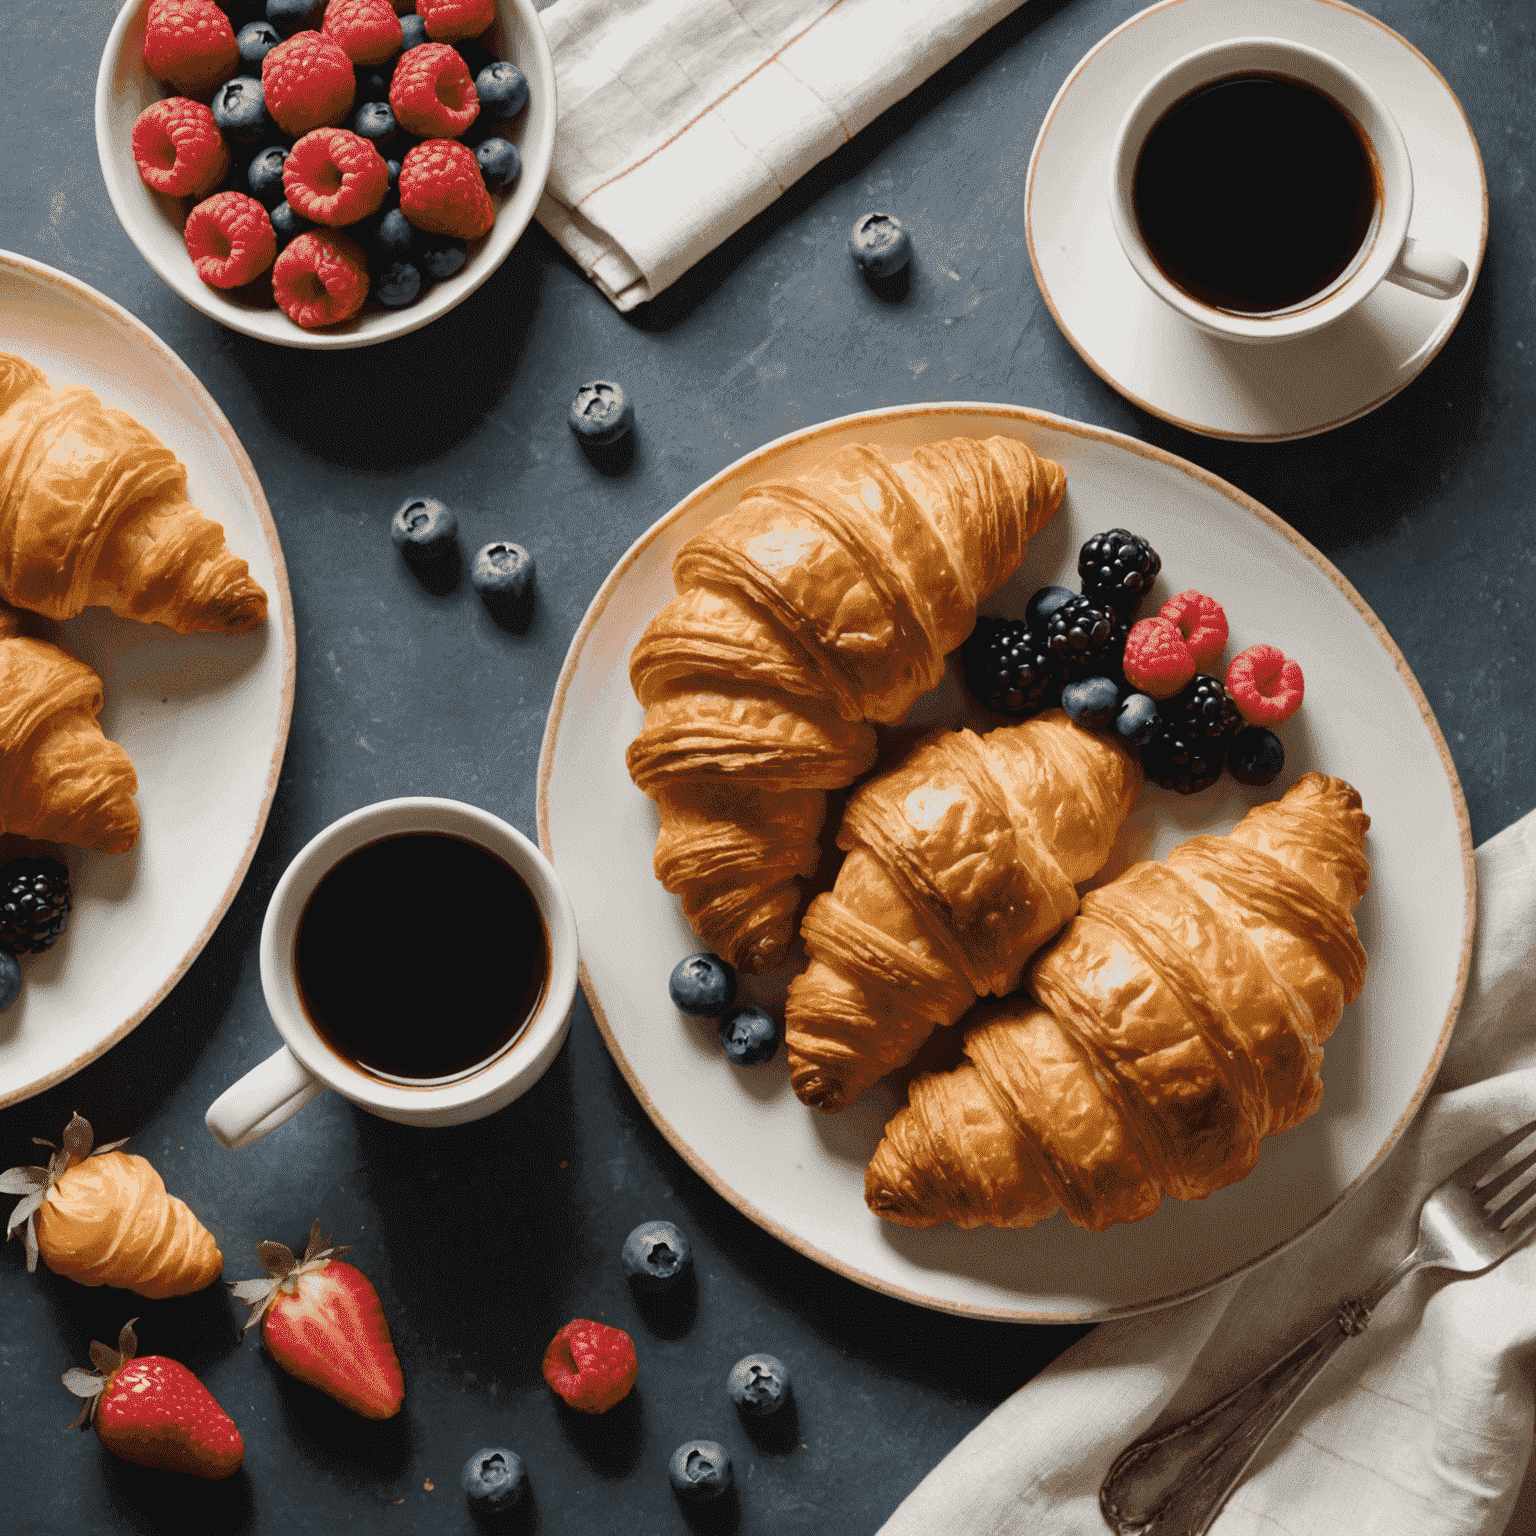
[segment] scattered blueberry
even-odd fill
[[[869,212],[856,219],[848,241],[848,252],[865,277],[876,279],[888,277],[908,264],[912,251],[910,236],[897,219],[882,212]]]
[[[355,111],[348,125],[353,133],[374,145],[375,149],[382,149],[396,137],[398,125],[395,117],[386,100],[364,101]]]
[[[745,1356],[732,1367],[727,1379],[727,1388],[732,1401],[745,1416],[756,1418],[764,1418],[777,1412],[789,1400],[790,1380],[787,1368],[775,1357],[764,1352]]]
[[[289,151],[280,145],[274,145],[262,149],[253,157],[247,169],[246,179],[250,194],[270,210],[285,200],[283,170]]]
[[[251,77],[235,77],[217,88],[212,100],[212,112],[216,125],[225,136],[236,141],[250,142],[271,133],[275,127],[266,110],[261,80]]]
[[[388,210],[369,229],[367,244],[369,252],[381,266],[410,261],[416,246],[418,233],[405,217],[402,211],[397,207]]]
[[[523,547],[515,543],[500,541],[486,544],[475,555],[471,570],[472,583],[488,606],[509,612],[526,604],[531,598],[535,574],[535,560]]]
[[[262,60],[281,40],[278,30],[268,21],[253,21],[240,30],[236,39],[240,62],[243,68],[259,73]]]
[[[1120,736],[1139,746],[1151,740],[1158,730],[1159,716],[1156,702],[1147,695],[1140,693],[1133,693],[1122,702],[1114,721],[1116,730]]]
[[[393,516],[390,532],[392,541],[409,563],[417,565],[429,565],[449,559],[456,549],[457,520],[451,509],[436,498],[413,498],[405,502]]]
[[[634,422],[634,410],[622,387],[615,383],[599,380],[584,384],[578,391],[569,410],[568,419],[571,431],[587,446],[604,446],[615,442],[632,429]]]
[[[510,1509],[522,1499],[528,1484],[522,1460],[516,1453],[506,1449],[482,1449],[469,1458],[463,1470],[461,1484],[471,1508],[478,1513],[499,1514]]]
[[[626,1276],[637,1291],[653,1293],[670,1289],[682,1279],[692,1266],[690,1245],[681,1230],[670,1222],[657,1220],[642,1223],[629,1234],[623,1245],[621,1259]]]
[[[526,74],[514,64],[504,61],[495,61],[478,72],[475,83],[482,115],[493,121],[503,121],[514,117],[528,103],[529,87]]]
[[[1093,676],[1064,686],[1062,694],[1062,708],[1073,721],[1086,727],[1095,728],[1107,725],[1116,718],[1119,707],[1119,690],[1113,679],[1101,676]]]
[[[672,1002],[681,1012],[697,1017],[720,1018],[730,1009],[735,1000],[737,985],[736,973],[730,964],[712,952],[702,952],[690,956],[679,962],[671,973],[669,991]]]
[[[399,17],[402,31],[402,51],[408,51],[427,42],[425,23],[419,15],[407,14]],[[269,6],[273,0],[268,0]]]
[[[311,223],[293,210],[285,200],[279,202],[268,212],[276,238],[279,252],[295,238],[313,227]]]
[[[441,280],[452,276],[463,268],[467,260],[467,247],[464,241],[451,236],[429,235],[423,237],[420,249],[421,264],[425,272],[434,279]]]
[[[385,307],[396,308],[408,307],[419,298],[423,285],[422,272],[412,263],[402,260],[396,260],[382,267],[375,275],[372,285],[372,293]]]
[[[1031,629],[1042,632],[1051,615],[1067,601],[1078,595],[1066,587],[1054,585],[1039,588],[1030,598],[1025,608],[1025,618]]]
[[[1283,768],[1285,757],[1283,745],[1274,733],[1263,727],[1247,726],[1237,733],[1228,748],[1227,769],[1238,782],[1252,786],[1265,786],[1273,782]]]
[[[387,102],[394,69],[395,60],[379,65],[360,65],[355,68],[355,102],[360,104],[370,102]]]
[[[780,1033],[778,1025],[770,1015],[755,1006],[742,1006],[732,1010],[721,1020],[720,1033],[725,1054],[733,1063],[743,1066],[755,1066],[769,1061],[777,1050]]]
[[[318,11],[323,17],[323,2],[317,5],[316,0],[265,0],[266,20],[284,37],[313,26],[318,31],[320,21],[311,19]]]
[[[519,151],[510,141],[497,135],[490,135],[480,143],[475,152],[484,182],[488,190],[494,192],[509,189],[520,179],[522,166]]]
[[[693,1440],[684,1443],[675,1450],[669,1462],[669,1479],[678,1497],[685,1502],[699,1504],[710,1502],[722,1495],[731,1485],[733,1479],[731,1460],[725,1448],[717,1442],[705,1440]]]
[[[17,958],[7,950],[0,949],[0,1012],[5,1011],[13,1004],[21,991],[22,983],[22,974]]]

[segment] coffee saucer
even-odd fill
[[[1038,285],[1062,333],[1094,371],[1131,402],[1178,426],[1210,436],[1258,441],[1298,438],[1322,432],[1368,414],[1410,383],[1439,352],[1466,308],[1481,265],[1489,223],[1486,184],[1479,148],[1459,101],[1434,66],[1405,39],[1369,15],[1337,0],[1266,0],[1258,27],[1251,0],[1168,0],[1132,17],[1094,46],[1068,76],[1046,116],[1032,153],[1025,193],[1025,232]],[[1403,130],[1415,174],[1411,235],[1438,245],[1465,261],[1471,276],[1456,299],[1439,301],[1384,282],[1349,315],[1315,335],[1260,346],[1207,335],[1154,295],[1132,268],[1111,226],[1107,162],[1123,113],[1149,80],[1178,57],[1215,41],[1260,32],[1314,46],[1358,72],[1376,90]]]

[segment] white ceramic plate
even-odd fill
[[[1064,335],[1093,370],[1133,403],[1177,425],[1212,436],[1257,440],[1297,438],[1328,430],[1376,409],[1417,377],[1444,345],[1465,309],[1478,275],[1487,236],[1487,187],[1478,146],[1459,102],[1435,67],[1405,39],[1368,14],[1332,0],[1167,0],[1132,17],[1093,47],[1068,76],[1045,118],[1031,160],[1025,194],[1025,229],[1038,286]],[[1256,346],[1208,336],[1154,295],[1131,267],[1111,227],[1107,157],[1124,113],[1148,81],[1183,54],[1223,39],[1257,34],[1282,37],[1318,48],[1358,72],[1379,94],[1403,130],[1413,166],[1414,199],[1410,233],[1450,251],[1468,264],[1469,282],[1454,301],[1433,300],[1385,282],[1347,318],[1313,336]]]
[[[86,384],[107,403],[128,410],[172,449],[187,467],[192,502],[224,525],[228,542],[269,594],[269,622],[250,636],[179,636],[159,625],[139,625],[96,609],[50,630],[54,638],[101,673],[105,700],[101,727],[127,750],[138,772],[141,837],[135,850],[116,856],[68,850],[75,906],[65,936],[45,954],[23,958],[23,995],[0,1018],[0,1107],[25,1098],[71,1075],[126,1035],[158,1004],[198,954],[235,895],[266,821],[281,764],[293,701],[295,625],[281,547],[255,471],[224,415],[185,365],[141,322],[96,291],[38,262],[0,251],[0,345],[42,367],[52,383]]]
[[[539,836],[576,905],[585,991],[613,1056],[657,1126],[697,1171],[738,1208],[803,1253],[867,1286],[939,1309],[995,1318],[1075,1322],[1146,1309],[1191,1295],[1275,1252],[1324,1215],[1383,1158],[1422,1096],[1445,1047],[1463,985],[1474,910],[1470,834],[1459,785],[1431,711],[1396,647],[1337,570],[1269,511],[1197,467],[1116,433],[1005,405],[939,404],[870,412],[803,430],[750,454],[695,492],[636,541],[601,588],[572,643],[549,717],[540,763]],[[1229,831],[1249,802],[1270,797],[1311,768],[1339,775],[1358,786],[1371,817],[1371,887],[1357,914],[1371,974],[1326,1050],[1324,1105],[1304,1126],[1267,1142],[1255,1173],[1202,1203],[1167,1202],[1147,1221],[1093,1235],[1057,1217],[1029,1231],[908,1230],[880,1222],[863,1205],[863,1169],[897,1100],[885,1084],[837,1118],[803,1108],[791,1093],[783,1053],[763,1069],[733,1069],[707,1027],[680,1017],[666,996],[671,966],[698,947],[676,901],[652,877],[655,810],[627,778],[623,753],[644,719],[628,685],[627,660],[649,619],[671,595],[670,563],[681,544],[758,481],[805,471],[847,442],[874,441],[900,460],[923,440],[1000,433],[1017,437],[1066,466],[1068,495],[1013,582],[986,604],[989,611],[1017,613],[1037,585],[1075,582],[1076,550],[1094,531],[1125,525],[1149,537],[1164,559],[1156,601],[1193,585],[1224,602],[1233,631],[1230,652],[1264,640],[1300,661],[1308,684],[1304,710],[1282,729],[1289,761],[1273,790],[1245,790],[1230,781],[1190,799],[1150,787],[1125,827],[1105,876],[1202,831]],[[953,673],[914,709],[914,720],[959,720],[965,699]],[[778,1007],[785,977],[754,983],[755,997]]]

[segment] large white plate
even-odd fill
[[[101,673],[104,695],[103,730],[127,750],[137,770],[142,833],[136,849],[115,857],[69,850],[74,909],[66,934],[50,952],[25,959],[22,997],[0,1017],[0,1107],[25,1098],[71,1075],[126,1035],[161,1001],[200,951],[235,895],[265,824],[287,739],[294,685],[294,621],[280,542],[253,466],[219,407],[180,359],[137,319],[95,290],[41,263],[0,251],[0,348],[23,355],[46,372],[51,382],[86,384],[107,403],[128,410],[167,444],[188,468],[191,501],[224,525],[228,542],[269,594],[269,620],[250,636],[178,636],[162,626],[136,624],[95,609],[51,630],[53,637]]]
[[[1196,466],[1118,434],[1014,407],[981,404],[939,404],[875,411],[806,429],[750,454],[693,493],[635,543],[598,592],[572,644],[549,717],[540,763],[540,839],[572,896],[582,941],[584,990],[614,1058],[657,1126],[704,1179],[752,1219],[827,1267],[886,1293],[956,1313],[1034,1321],[1084,1321],[1160,1306],[1195,1293],[1275,1252],[1329,1212],[1385,1155],[1425,1092],[1448,1038],[1464,982],[1474,908],[1469,827],[1458,781],[1430,709],[1395,645],[1339,572],[1272,513]],[[1158,856],[1197,831],[1228,831],[1251,801],[1269,797],[1311,768],[1354,782],[1371,816],[1371,887],[1357,914],[1370,965],[1364,996],[1346,1014],[1326,1052],[1324,1105],[1304,1126],[1267,1142],[1254,1174],[1203,1202],[1167,1201],[1149,1220],[1094,1235],[1057,1217],[1029,1231],[906,1230],[879,1221],[863,1206],[863,1168],[897,1099],[885,1084],[838,1118],[807,1110],[791,1095],[783,1056],[759,1070],[730,1067],[708,1030],[678,1016],[665,984],[674,962],[698,947],[676,901],[652,877],[655,810],[627,778],[623,751],[643,722],[626,677],[629,654],[649,619],[671,594],[670,562],[685,539],[732,505],[750,483],[803,471],[849,441],[877,442],[899,460],[926,439],[999,433],[1017,437],[1066,466],[1067,498],[1013,582],[986,605],[991,612],[1020,612],[1030,590],[1049,581],[1075,584],[1075,552],[1090,534],[1118,524],[1146,534],[1163,556],[1162,595],[1194,586],[1223,601],[1232,626],[1231,650],[1267,640],[1299,660],[1308,683],[1304,710],[1284,727],[1287,773],[1270,791],[1245,790],[1231,782],[1189,799],[1150,787],[1127,824],[1105,878],[1136,857]],[[961,718],[964,697],[952,674],[913,713],[926,721]],[[757,985],[758,996],[781,1001],[783,976]]]

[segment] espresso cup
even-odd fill
[[[1234,38],[1185,54],[1158,74],[1131,104],[1118,129],[1109,158],[1110,215],[1121,246],[1137,274],[1160,299],[1206,332],[1240,342],[1261,343],[1304,336],[1336,322],[1364,301],[1385,280],[1438,299],[1453,299],[1467,283],[1468,267],[1451,253],[1408,235],[1413,205],[1413,170],[1402,131],[1377,94],[1353,70],[1314,48],[1277,37]],[[1164,274],[1142,236],[1133,196],[1138,158],[1149,134],[1172,107],[1203,87],[1253,74],[1294,80],[1322,94],[1352,119],[1372,163],[1377,195],[1374,221],[1355,257],[1337,278],[1303,302],[1273,313],[1246,313],[1218,308],[1191,295]]]
[[[577,983],[578,944],[573,908],[551,865],[524,835],[486,810],[448,799],[413,797],[385,801],[356,810],[320,832],[297,854],[280,879],[267,906],[259,945],[260,971],[267,1008],[284,1043],[281,1048],[225,1091],[206,1111],[207,1128],[226,1148],[241,1149],[270,1133],[328,1087],[380,1117],[408,1125],[447,1126],[482,1118],[507,1105],[534,1084],[553,1060],[566,1036]],[[368,845],[410,833],[440,833],[472,843],[496,856],[518,875],[537,905],[548,941],[548,972],[542,996],[526,1023],[502,1052],[468,1075],[440,1085],[383,1081],[336,1053],[306,1013],[296,975],[296,942],[301,915],[320,882],[347,856]],[[423,1030],[441,1026],[428,1017]]]

